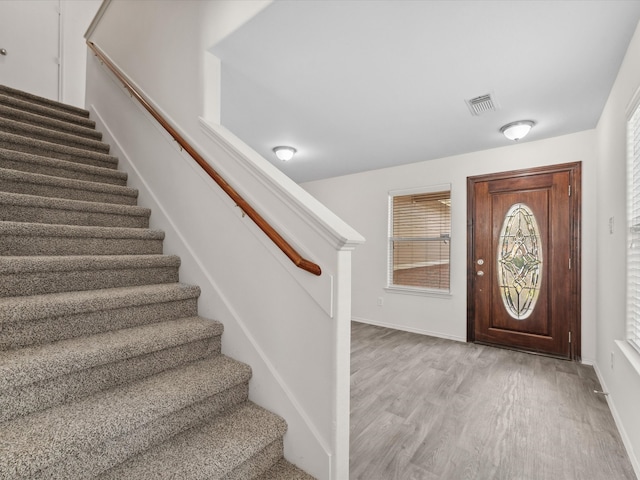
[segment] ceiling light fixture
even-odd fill
[[[288,146],[278,146],[273,148],[273,152],[275,153],[276,157],[282,161],[287,161],[291,160],[297,151],[295,148]]]
[[[514,141],[518,141],[527,135],[531,129],[535,124],[535,122],[528,120],[519,121],[513,122],[503,126],[499,131],[504,134],[506,138]]]

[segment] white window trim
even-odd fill
[[[631,327],[632,322],[639,323],[640,319],[633,319],[631,312],[631,296],[633,295],[629,283],[629,255],[632,242],[632,233],[631,220],[632,208],[633,176],[632,174],[633,162],[632,158],[633,154],[630,144],[630,122],[636,111],[640,109],[640,86],[636,91],[626,109],[626,121],[625,121],[627,149],[626,159],[627,173],[627,246],[626,252],[627,258],[625,262],[627,271],[625,277],[626,283],[627,309],[625,321],[625,343],[631,348],[627,349],[621,349],[630,360],[633,355],[637,364],[640,357],[640,338],[634,342],[630,337]]]
[[[449,183],[441,184],[397,190],[392,190],[388,192],[388,203],[387,218],[388,222],[387,237],[387,255],[385,268],[386,270],[386,285],[383,289],[389,293],[403,294],[408,295],[441,297],[451,297],[451,276],[448,290],[438,289],[414,287],[394,285],[391,280],[389,265],[392,263],[390,242],[393,232],[393,221],[391,212],[393,208],[393,197],[398,196],[418,194],[426,194],[447,191],[452,195],[452,185]],[[451,269],[451,255],[450,253],[449,264]],[[453,226],[453,217],[450,224]],[[448,239],[451,243],[451,234]]]
[[[405,286],[389,285],[383,289],[388,293],[420,296],[433,297],[452,297],[451,287],[449,290],[443,290],[433,289]]]

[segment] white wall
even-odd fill
[[[31,1],[5,0],[0,3],[0,42],[8,51],[8,55],[0,58],[0,71],[3,75],[0,81],[5,84],[34,94],[84,108],[86,56],[86,48],[84,34],[100,5],[102,0],[45,0]],[[2,28],[7,22],[11,28]]]
[[[596,367],[604,388],[610,392],[608,400],[624,439],[637,475],[640,476],[640,355],[625,346],[625,300],[626,221],[626,110],[635,93],[640,87],[640,25],[631,42],[615,83],[605,107],[597,128],[598,161],[597,166],[598,187],[597,196],[597,269],[595,279],[597,283],[597,320]],[[615,229],[612,235],[609,230],[609,219],[614,218]]]
[[[250,399],[284,417],[290,427],[285,438],[285,456],[320,480],[348,478],[349,426],[349,371],[351,300],[351,251],[362,237],[272,165],[215,122],[219,112],[217,64],[208,51],[214,42],[264,7],[268,2],[204,1],[111,1],[89,38],[115,63],[224,179],[266,218],[302,255],[319,264],[323,271],[319,278],[294,266],[182,149],[152,120],[93,55],[88,56],[87,105],[129,178],[129,185],[140,190],[139,205],[152,207],[151,227],[165,229],[164,251],[181,256],[180,281],[200,285],[202,292],[199,302],[199,314],[224,323],[223,353],[251,365]]]
[[[219,121],[219,72],[215,69],[220,66],[208,51],[216,43],[268,5],[272,0],[214,1],[189,0],[171,1],[128,1],[112,0],[90,39],[118,61],[118,65],[153,99],[157,100],[162,109],[170,115],[177,125],[189,132],[199,132],[198,115],[204,115],[212,121]]]
[[[60,34],[59,0],[41,0],[33,1],[5,0],[0,2],[0,47],[6,49],[6,55],[0,56],[0,82],[10,87],[21,89],[30,93],[54,100],[59,100],[59,68],[58,61],[60,54],[59,42]]]
[[[85,107],[86,47],[84,35],[103,0],[60,0],[61,54],[61,90],[60,101],[79,107]]]
[[[582,337],[582,356],[585,362],[592,362],[595,358],[595,284],[593,280],[596,270],[595,254],[596,164],[595,130],[539,141],[531,141],[491,150],[307,183],[301,185],[366,237],[367,242],[353,253],[353,319],[364,322],[457,340],[466,341],[466,278],[466,178],[470,176],[554,164],[582,161],[583,178]],[[450,182],[452,189],[451,292],[450,296],[419,296],[387,292],[384,288],[386,284],[388,192],[392,190],[434,185]],[[383,298],[383,306],[377,306],[377,299]]]

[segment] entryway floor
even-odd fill
[[[587,365],[519,352],[431,337],[353,322],[352,327],[350,480],[550,480],[637,480],[604,396],[593,392],[601,389],[593,368]]]

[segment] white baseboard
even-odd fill
[[[640,479],[640,463],[634,453],[632,447],[631,442],[628,436],[617,410],[611,395],[606,395],[606,400],[615,422],[617,428],[621,437],[626,450],[635,473],[636,477]],[[593,365],[596,375],[604,392],[608,392],[608,389],[596,361]]]
[[[466,343],[466,339],[464,338],[438,332],[436,332],[398,325],[385,323],[359,317],[352,316],[352,321],[393,329],[402,331],[440,338]]]

